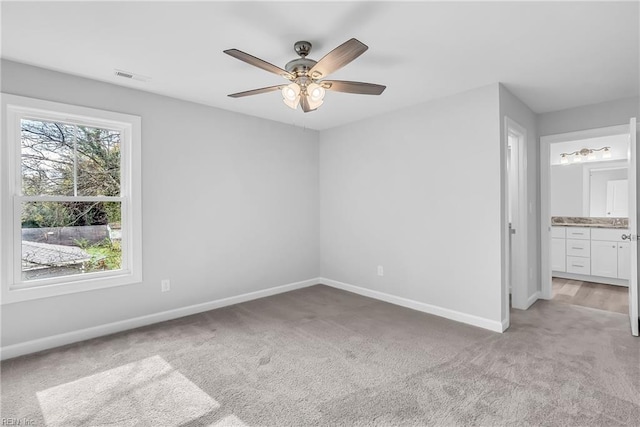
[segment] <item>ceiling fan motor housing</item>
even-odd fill
[[[306,57],[309,53],[312,47],[311,43],[307,41],[299,41],[294,44],[294,49],[297,54],[302,57]]]
[[[302,76],[306,76],[308,72],[318,61],[313,60],[302,57],[293,60],[287,63],[285,67],[285,70],[292,74],[296,75],[298,77]]]

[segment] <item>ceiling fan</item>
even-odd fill
[[[317,62],[307,57],[313,45],[307,41],[299,41],[294,44],[294,50],[300,57],[288,62],[283,69],[237,49],[230,49],[223,51],[228,55],[262,69],[281,76],[292,83],[272,86],[231,94],[230,97],[237,98],[271,92],[280,90],[285,104],[294,109],[300,104],[305,113],[316,110],[323,102],[325,90],[332,91],[358,94],[379,95],[385,90],[386,86],[361,82],[333,80],[322,80],[331,73],[343,67],[358,57],[368,49],[366,45],[356,39],[352,38],[330,52]]]

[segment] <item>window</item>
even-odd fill
[[[140,183],[140,117],[8,95],[3,95],[6,141],[2,148],[2,267],[3,272],[2,302],[6,303],[141,282]]]

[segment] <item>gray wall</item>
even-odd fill
[[[322,132],[320,138],[321,272],[323,277],[499,322],[501,318],[501,188],[498,88],[496,84]],[[377,276],[377,265],[384,266],[384,277]]]
[[[537,115],[526,105],[511,93],[506,87],[500,84],[500,127],[502,146],[506,146],[505,121],[505,115],[526,129],[527,133],[526,173],[527,177],[527,204],[528,208],[527,247],[528,270],[526,292],[525,298],[528,302],[540,289],[539,278],[540,248],[540,206],[539,183],[540,157],[538,125]],[[503,309],[503,318],[505,318],[507,309],[506,300]],[[519,306],[525,306],[527,301],[521,301]]]
[[[318,213],[318,133],[209,107],[2,60],[2,92],[142,116],[143,244],[143,283],[6,305],[2,306],[2,345],[6,346],[39,338],[309,279],[319,276]],[[172,291],[160,293],[160,279],[171,278]]]
[[[569,132],[624,124],[628,124],[631,117],[638,117],[640,109],[640,98],[636,97],[631,97],[612,101],[553,112],[538,114],[538,124],[539,136],[543,136]]]

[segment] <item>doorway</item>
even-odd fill
[[[541,298],[552,299],[603,309],[608,306],[615,307],[612,311],[622,311],[621,298],[626,298],[632,334],[638,336],[637,246],[636,185],[635,118],[629,124],[541,137]]]
[[[508,228],[506,235],[507,269],[505,276],[507,280],[506,290],[507,294],[505,299],[511,306],[506,308],[527,309],[535,300],[527,299],[529,282],[527,273],[529,269],[528,260],[529,253],[527,241],[528,236],[527,181],[527,159],[526,155],[527,137],[527,132],[524,127],[506,115],[505,119],[506,161],[506,213]]]

